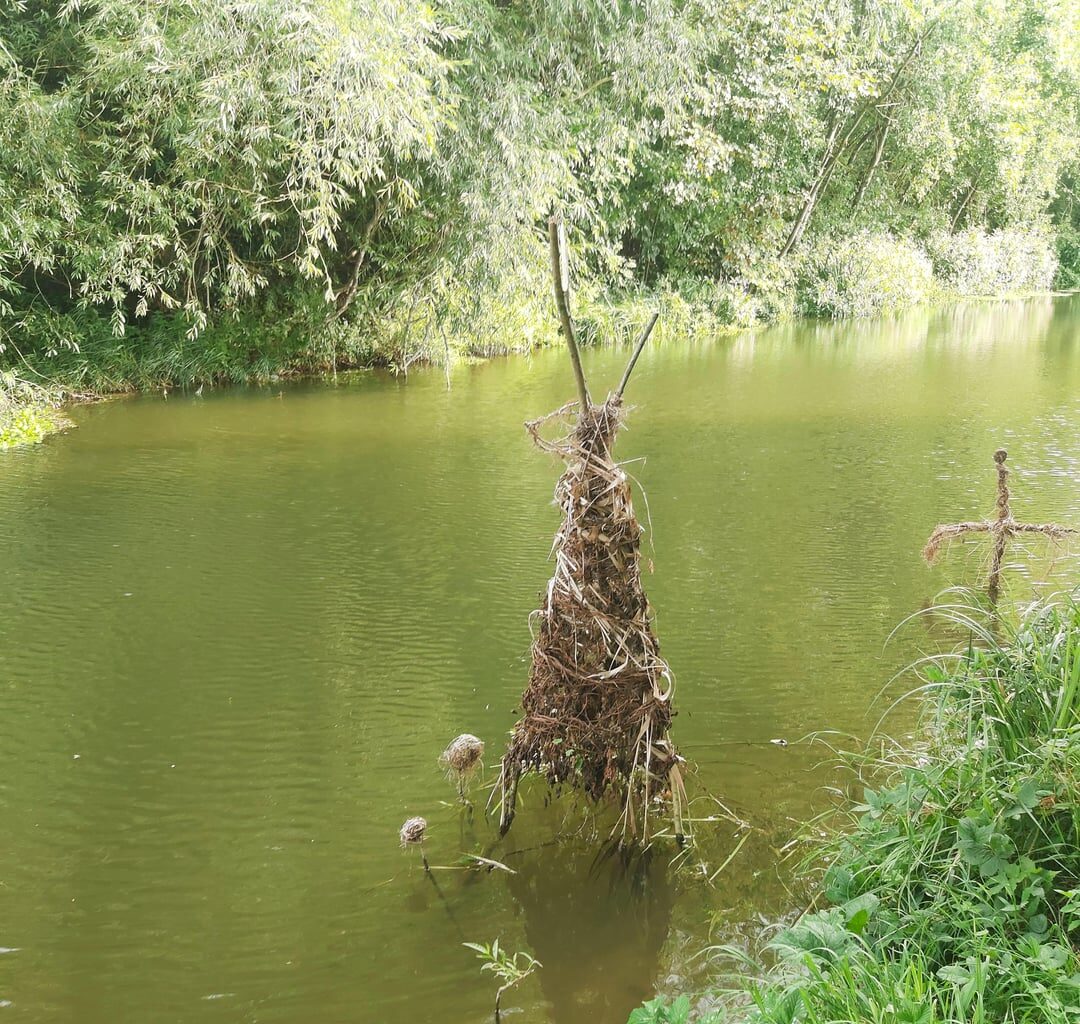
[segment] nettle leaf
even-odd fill
[[[848,920],[847,925],[848,930],[853,934],[860,937],[866,927],[870,917],[868,909],[863,908],[858,911]]]
[[[989,854],[989,840],[994,830],[992,825],[980,823],[977,819],[965,817],[958,823],[956,847],[964,860],[974,866],[981,866]]]
[[[1039,805],[1041,800],[1049,791],[1041,788],[1035,780],[1031,779],[1024,782],[1012,798],[1012,803],[1005,812],[1006,817],[1012,819],[1018,818],[1027,813],[1033,812]]]
[[[941,980],[960,985],[966,984],[971,979],[971,973],[965,966],[957,964],[953,964],[944,966],[937,971],[937,975]]]
[[[864,802],[855,808],[856,812],[866,815],[873,819],[879,818],[887,807],[889,802],[886,795],[869,789],[864,789]]]
[[[672,1004],[668,1013],[668,1024],[687,1024],[689,1019],[690,1007],[690,998],[686,995],[680,995]]]
[[[852,937],[846,926],[846,918],[840,909],[809,914],[800,922],[784,932],[778,942],[779,947],[799,954],[809,954],[817,959],[829,961],[837,959],[850,949]]]
[[[1069,949],[1062,945],[1055,943],[1039,943],[1036,958],[1040,967],[1050,971],[1058,971],[1068,962],[1070,955]]]
[[[1061,909],[1063,924],[1066,931],[1071,932],[1080,928],[1080,888],[1070,890],[1058,890],[1059,895],[1064,898],[1064,903]]]
[[[632,1011],[628,1019],[628,1024],[688,1024],[690,1009],[690,1000],[688,996],[682,995],[669,1005],[663,997],[658,997],[646,1002],[641,1006]]]
[[[918,1003],[909,1001],[897,1006],[894,1018],[895,1024],[931,1024],[933,1017],[933,1007],[929,1001]]]
[[[1049,930],[1049,919],[1047,915],[1043,913],[1038,913],[1029,917],[1027,922],[1028,934],[1035,938],[1039,938],[1045,935]]]
[[[878,907],[880,900],[876,895],[869,893],[854,899],[845,904],[842,909],[845,917],[847,930],[858,937],[862,935]]]
[[[834,865],[827,870],[824,883],[825,895],[829,902],[835,905],[843,904],[851,898],[851,894],[854,887],[854,876],[850,869],[842,866]]]
[[[983,877],[991,877],[1002,873],[1008,866],[1015,849],[1013,842],[1004,832],[994,832],[991,836],[988,844],[989,854],[980,866],[980,872]]]

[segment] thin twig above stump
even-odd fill
[[[556,304],[561,325],[569,349],[583,415],[589,410],[591,403],[584,373],[581,363],[577,340],[569,305],[570,282],[569,277],[569,259],[565,238],[565,229],[561,218],[552,217],[549,222],[549,241],[552,275]]]

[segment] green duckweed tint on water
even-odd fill
[[[934,523],[992,511],[992,450],[1004,444],[1031,520],[1080,523],[1080,302],[1065,299],[971,306],[868,324],[794,325],[708,344],[669,342],[644,354],[627,397],[633,409],[617,451],[647,490],[657,572],[646,578],[663,652],[677,674],[675,741],[698,768],[693,781],[763,828],[708,889],[664,865],[597,860],[585,839],[546,846],[563,810],[527,793],[507,843],[494,844],[494,826],[462,819],[437,757],[460,732],[481,737],[488,766],[497,760],[527,675],[528,616],[549,573],[546,556],[559,515],[549,502],[560,466],[532,448],[520,423],[570,399],[573,387],[562,351],[459,368],[448,393],[442,372],[411,372],[408,383],[375,373],[283,389],[154,396],[73,410],[80,428],[0,461],[0,851],[0,959],[2,1011],[15,1022],[478,1022],[490,1019],[492,988],[463,941],[527,950],[545,966],[504,998],[522,1021],[619,1024],[654,989],[694,988],[704,967],[689,956],[711,941],[737,940],[789,906],[774,850],[838,781],[823,750],[796,742],[816,729],[865,735],[889,702],[875,699],[891,674],[917,651],[951,639],[917,627],[883,650],[889,631],[948,582],[975,578],[984,547],[928,571],[918,553]],[[463,850],[507,862],[517,873],[423,872],[418,855],[399,846],[400,823],[416,814],[429,821],[424,849],[433,867],[455,864]],[[1057,586],[1076,579],[1076,558],[1027,557],[1018,546],[1009,556]],[[586,352],[590,382],[616,381],[625,352]],[[714,870],[738,841],[726,824],[702,848]],[[1011,569],[1012,597],[1031,595],[1025,569]]]

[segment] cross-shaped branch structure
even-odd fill
[[[1007,454],[1006,449],[999,449],[993,454],[997,469],[997,518],[981,521],[972,521],[940,525],[935,528],[925,546],[922,553],[926,561],[932,564],[943,545],[968,533],[989,533],[994,541],[988,588],[989,597],[995,601],[999,595],[1001,571],[1008,540],[1018,533],[1038,533],[1057,541],[1078,531],[1055,523],[1041,524],[1018,523],[1012,516],[1008,483],[1009,471],[1005,465]]]

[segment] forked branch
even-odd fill
[[[621,381],[615,393],[616,399],[621,399],[637,361],[658,319],[659,311],[653,313],[639,336]]]

